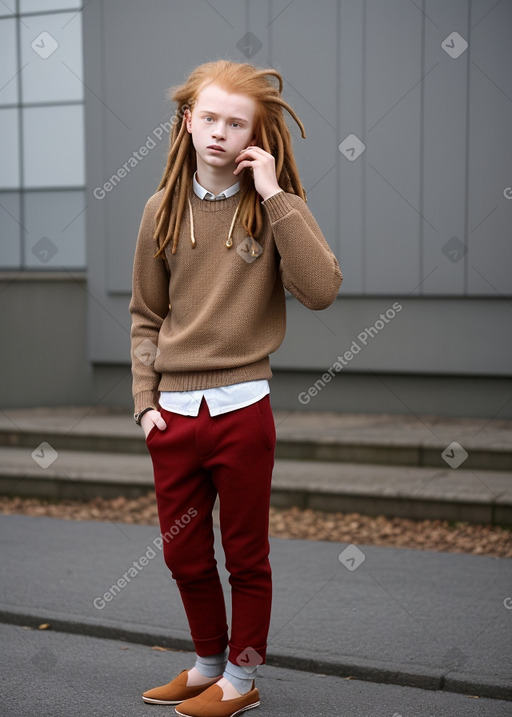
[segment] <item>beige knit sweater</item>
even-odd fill
[[[190,198],[193,212],[196,246],[192,248],[189,215],[184,213],[176,255],[166,252],[169,270],[163,260],[153,258],[157,248],[154,238],[155,214],[161,201],[162,190],[150,198],[146,205],[138,235],[133,274],[133,293],[130,305],[132,320],[132,365],[135,412],[157,405],[158,392],[203,389],[271,377],[269,355],[279,347],[285,336],[286,319],[284,286],[309,309],[318,310],[328,307],[335,299],[342,281],[340,268],[313,216],[302,199],[282,191],[264,201],[264,227],[255,249],[261,254],[255,258],[250,255],[246,234],[239,221],[235,224],[232,248],[225,247],[229,230],[239,199],[239,194],[220,201],[202,201],[191,191]]]

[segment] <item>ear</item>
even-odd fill
[[[186,123],[187,131],[192,134],[192,115],[190,110],[186,109],[184,113],[184,119]]]

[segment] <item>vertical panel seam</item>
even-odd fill
[[[268,12],[268,19],[267,42],[268,49],[267,52],[267,59],[269,67],[273,67],[273,40],[272,27],[273,5],[273,0],[268,0],[267,4]]]
[[[18,98],[18,116],[17,120],[18,128],[18,151],[19,173],[19,183],[18,187],[19,197],[19,255],[20,267],[23,271],[26,267],[25,236],[26,231],[25,210],[26,201],[25,203],[24,187],[25,183],[24,168],[23,115],[22,77],[21,36],[20,0],[16,0],[15,7],[15,27],[17,47],[16,50],[16,57],[18,74],[17,76]]]
[[[336,145],[341,132],[341,89],[340,85],[341,79],[341,0],[337,0],[336,7],[336,111]],[[335,250],[340,266],[342,263],[342,251],[341,228],[342,223],[341,210],[341,153],[338,152],[336,167],[335,181],[336,201],[335,230],[336,240]]]
[[[367,292],[366,277],[366,249],[367,239],[366,234],[367,230],[366,221],[367,195],[366,168],[366,159],[361,166],[361,294],[365,296]],[[367,75],[367,0],[363,0],[362,25],[362,62],[361,85],[361,129],[363,136],[363,142],[367,144],[366,127],[366,111]]]
[[[420,297],[424,295],[423,280],[424,264],[424,190],[425,128],[425,83],[423,79],[421,84],[420,93],[420,118],[419,137],[420,141],[419,156],[419,225],[418,242],[419,246],[418,265],[419,274],[418,279]],[[424,78],[426,62],[426,6],[427,0],[422,0],[421,39],[421,77]]]
[[[106,31],[103,0],[99,1],[99,16],[100,26],[99,30],[100,54],[100,84],[102,100],[100,110],[101,137],[102,147],[100,162],[101,164],[101,177],[107,176],[106,142],[107,134],[106,91],[106,60],[105,49],[106,45],[105,36]],[[104,295],[108,298],[111,294],[109,287],[109,258],[108,243],[107,239],[109,235],[109,215],[107,206],[100,208],[99,221],[104,233],[104,239],[103,243],[105,268],[102,274],[103,278],[103,287]],[[88,268],[88,263],[86,260],[86,268]],[[107,205],[103,201],[101,205]],[[84,33],[84,43],[85,41],[85,31]],[[83,23],[83,32],[85,27]]]
[[[472,43],[471,32],[472,0],[468,0],[467,15],[467,38],[468,44],[466,60],[466,116],[465,139],[465,176],[464,199],[464,240],[467,250],[464,259],[463,296],[468,296],[469,292],[468,280],[470,251],[469,242],[469,178],[470,156],[470,80]]]

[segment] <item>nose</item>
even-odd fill
[[[225,125],[223,122],[217,121],[219,122],[216,122],[214,127],[212,131],[212,137],[218,139],[220,138],[225,139],[226,135],[226,130]]]

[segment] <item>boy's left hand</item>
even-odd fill
[[[237,167],[233,174],[238,175],[243,169],[247,168],[252,170],[255,188],[264,201],[274,195],[281,191],[277,180],[275,168],[275,160],[273,156],[258,146],[249,146],[239,154],[235,161],[237,162]]]

